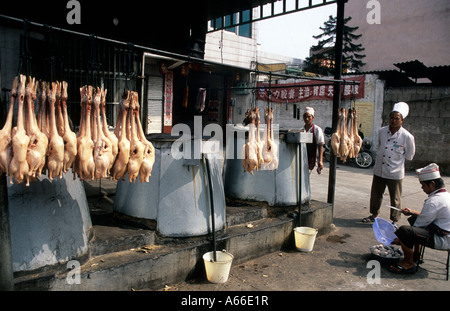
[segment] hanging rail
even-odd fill
[[[243,87],[233,87],[213,88],[207,88],[207,90],[248,90],[269,89],[275,89],[279,88],[296,87],[312,86],[329,85],[334,85],[331,83],[317,83],[313,84],[289,84],[289,86],[288,86],[281,84],[266,86]],[[352,84],[356,85],[361,83],[358,81],[345,81],[344,84]]]

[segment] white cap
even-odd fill
[[[308,113],[312,115],[313,117],[314,115],[314,108],[310,107],[306,107],[305,109],[305,113]]]
[[[404,120],[407,116],[409,112],[409,107],[407,103],[403,102],[399,102],[395,104],[392,110],[392,112],[399,112],[402,116],[402,117]]]
[[[435,163],[432,163],[427,166],[423,168],[417,169],[416,170],[417,173],[419,178],[419,181],[424,181],[437,179],[441,177],[439,170],[439,166]]]

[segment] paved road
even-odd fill
[[[450,281],[445,281],[445,269],[446,251],[426,250],[424,267],[413,275],[396,275],[388,271],[386,266],[382,265],[378,268],[368,264],[372,259],[369,252],[369,247],[377,243],[371,225],[360,223],[361,219],[369,215],[369,195],[372,177],[372,169],[363,169],[347,164],[338,166],[337,173],[334,214],[334,230],[327,235],[317,237],[313,252],[304,253],[291,250],[272,253],[239,265],[233,265],[227,282],[223,284],[212,284],[204,280],[193,280],[176,284],[171,284],[160,290],[177,291],[308,291],[445,291],[450,290]],[[413,172],[408,172],[403,184],[403,206],[419,210],[427,196],[421,189],[418,180]],[[315,171],[311,176],[312,199],[326,202],[327,198],[329,168],[327,166],[320,176]],[[389,209],[382,207],[380,218],[389,219]],[[404,215],[399,224],[408,224]],[[384,203],[389,204],[389,197],[386,193]],[[450,185],[450,177],[444,177],[445,182]]]

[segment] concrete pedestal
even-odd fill
[[[127,179],[118,181],[114,205],[114,211],[121,214],[134,217],[138,221],[148,219],[155,220],[157,224],[157,231],[164,236],[173,237],[184,237],[204,235],[211,232],[211,212],[209,198],[209,191],[206,171],[202,160],[177,159],[173,157],[171,147],[174,139],[167,138],[153,141],[156,157],[149,183],[140,183],[137,179],[136,183],[129,183]],[[225,208],[226,208],[220,163],[219,159],[210,159],[209,162],[214,196],[215,222],[215,231],[223,229],[225,222]]]
[[[13,271],[27,271],[76,259],[88,254],[88,245],[92,224],[87,201],[83,184],[78,178],[74,180],[71,170],[61,179],[57,178],[51,181],[45,176],[27,186],[23,184],[16,184],[10,185],[8,179],[8,193],[13,267]]]
[[[278,142],[279,158],[278,169],[273,171],[267,170],[262,170],[254,171],[253,175],[243,170],[242,161],[238,156],[242,151],[242,146],[246,143],[244,135],[238,133],[237,138],[227,143],[234,143],[234,149],[229,149],[232,147],[227,145],[227,150],[234,150],[234,156],[227,158],[225,170],[225,193],[227,197],[237,199],[257,201],[265,201],[271,206],[277,206],[298,205],[299,199],[298,193],[299,177],[301,178],[301,199],[302,203],[310,202],[311,196],[306,146],[305,144],[288,143],[286,139],[286,132],[280,129]],[[300,174],[299,174],[297,148],[298,146],[302,161]],[[237,132],[243,131],[242,127],[233,129]]]

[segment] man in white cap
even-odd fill
[[[309,133],[313,133],[313,142],[308,144],[307,145],[308,164],[310,173],[314,169],[316,161],[318,166],[317,171],[320,174],[323,168],[323,147],[325,143],[324,138],[323,130],[318,126],[313,123],[315,111],[312,107],[306,107],[303,115],[304,125],[304,130]]]
[[[373,222],[379,213],[386,187],[388,187],[390,198],[390,205],[396,207],[401,208],[402,182],[405,172],[404,163],[405,165],[405,159],[412,160],[415,153],[415,140],[412,134],[402,127],[402,123],[409,113],[409,106],[403,102],[397,102],[394,106],[390,114],[389,125],[381,128],[378,133],[378,146],[377,155],[373,171],[374,174],[371,188],[370,209],[371,215],[361,220],[364,222]],[[390,218],[394,225],[397,226],[397,222],[400,220],[401,214],[398,210],[391,209]]]
[[[415,272],[415,265],[414,261],[420,260],[420,245],[438,249],[450,249],[450,194],[446,191],[443,179],[441,178],[438,165],[433,163],[425,167],[417,170],[416,169],[422,189],[428,196],[420,212],[407,208],[402,208],[402,213],[411,216],[408,220],[412,226],[405,225],[399,228],[395,233],[397,237],[392,244],[400,244],[404,253],[404,260],[390,267],[391,272],[404,274]]]

